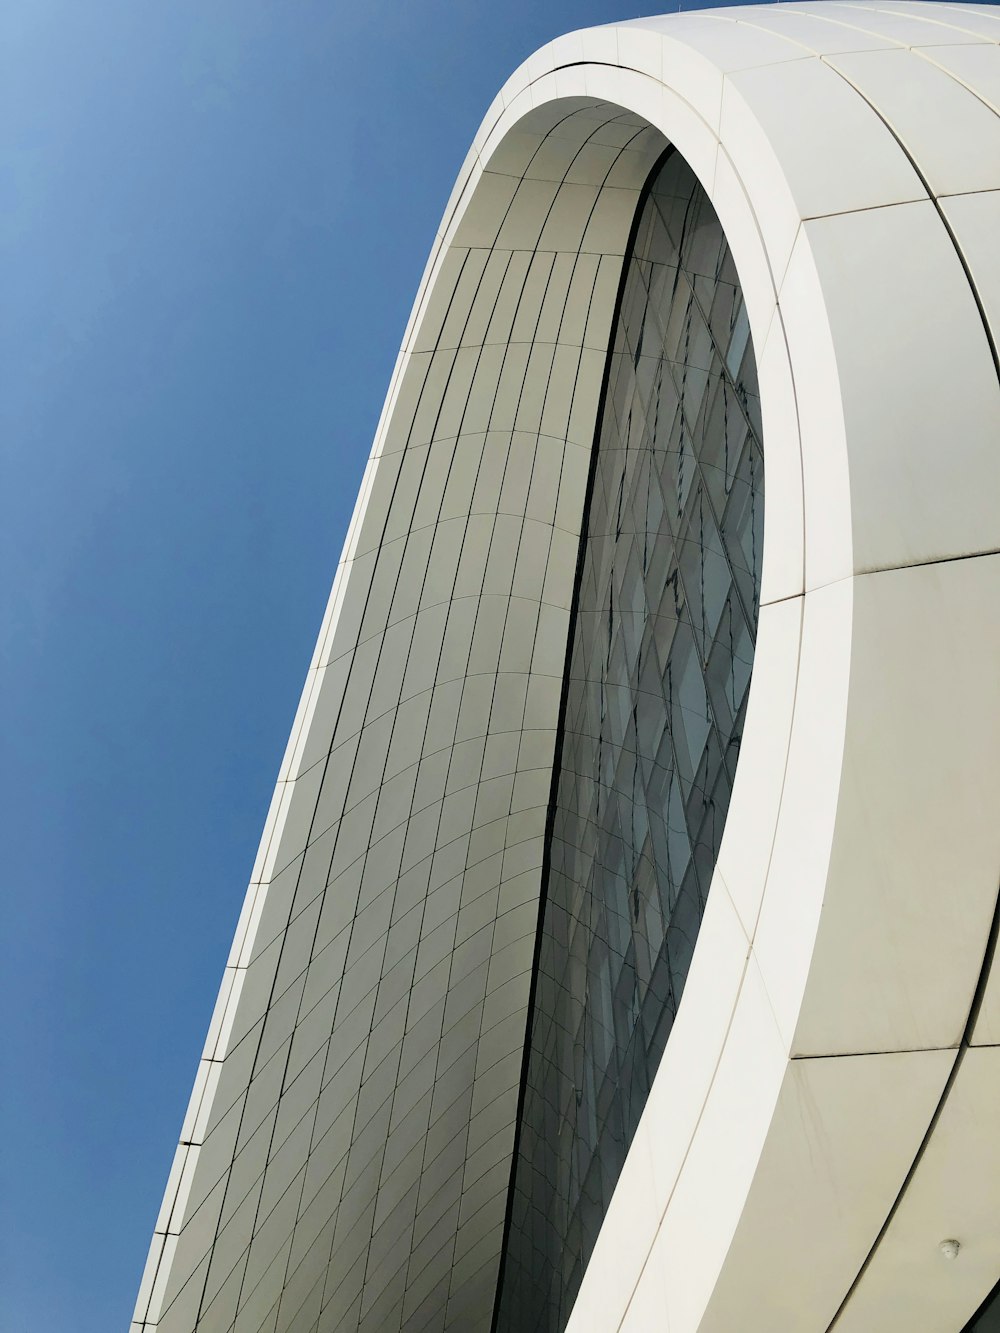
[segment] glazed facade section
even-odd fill
[[[681,996],[719,851],[742,735],[758,615],[763,527],[763,465],[756,369],[742,293],[719,220],[686,162],[670,151],[651,182],[628,255],[600,425],[569,670],[560,773],[551,839],[526,1089],[500,1310],[500,1329],[557,1331],[564,1328],[648,1095]]]

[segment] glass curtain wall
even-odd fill
[[[594,459],[591,497],[577,596],[544,902],[527,1072],[497,1323],[503,1333],[556,1333],[564,1328],[642,1111],[681,997],[718,854],[740,747],[758,615],[763,524],[763,465],[755,362],[740,284],[719,220],[686,162],[671,151],[652,174],[625,267]]]

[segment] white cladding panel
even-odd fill
[[[554,746],[588,466],[621,261],[643,180],[668,141],[688,160],[715,205],[737,262],[758,357],[767,483],[762,610],[746,733],[722,852],[683,1003],[569,1327],[576,1333],[617,1330],[938,1329],[967,1319],[1000,1269],[990,1205],[1000,1181],[990,1118],[1000,981],[990,978],[971,1047],[962,1043],[996,905],[1000,839],[1000,636],[993,613],[1000,587],[1000,384],[997,380],[1000,10],[946,4],[815,2],[658,17],[569,35],[533,55],[497,96],[458,179],[416,299],[275,793],[150,1252],[132,1329],[169,1332],[489,1328],[510,1174]],[[935,1241],[966,1230],[972,1260],[941,1273]]]

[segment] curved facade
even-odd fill
[[[656,17],[575,34],[546,46],[513,75],[486,116],[449,204],[408,326],[270,812],[142,1282],[133,1329],[190,1330],[489,1329],[517,1257],[516,1158],[530,1138],[532,1060],[539,1061],[545,911],[557,895],[558,820],[585,817],[565,775],[576,634],[587,624],[588,480],[628,434],[601,435],[640,211],[663,153],[690,170],[726,241],[757,367],[766,494],[753,672],[727,820],[698,903],[704,914],[673,1020],[617,1181],[603,1186],[578,1294],[551,1326],[574,1330],[960,1329],[1000,1276],[1000,1156],[994,1124],[1000,1086],[1000,967],[993,969],[1000,844],[1000,637],[992,611],[1000,591],[1000,266],[1000,9],[940,4],[819,3]],[[653,555],[677,543],[664,518]],[[634,722],[637,755],[651,733]]]
[[[501,1331],[563,1328],[635,1132],[680,1002],[716,864],[743,732],[759,601],[763,524],[763,464],[755,362],[742,293],[720,222],[688,165],[672,148],[649,181],[626,259],[594,453],[556,762],[556,782],[547,842],[526,1066],[498,1311]]]

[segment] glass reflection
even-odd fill
[[[720,845],[742,733],[758,613],[763,513],[763,470],[755,362],[741,289],[719,220],[686,162],[671,152],[654,175],[643,203],[625,273],[602,413],[574,629],[554,822],[552,827],[528,1070],[497,1329],[552,1333],[564,1328],[658,1065],[682,993]]]

